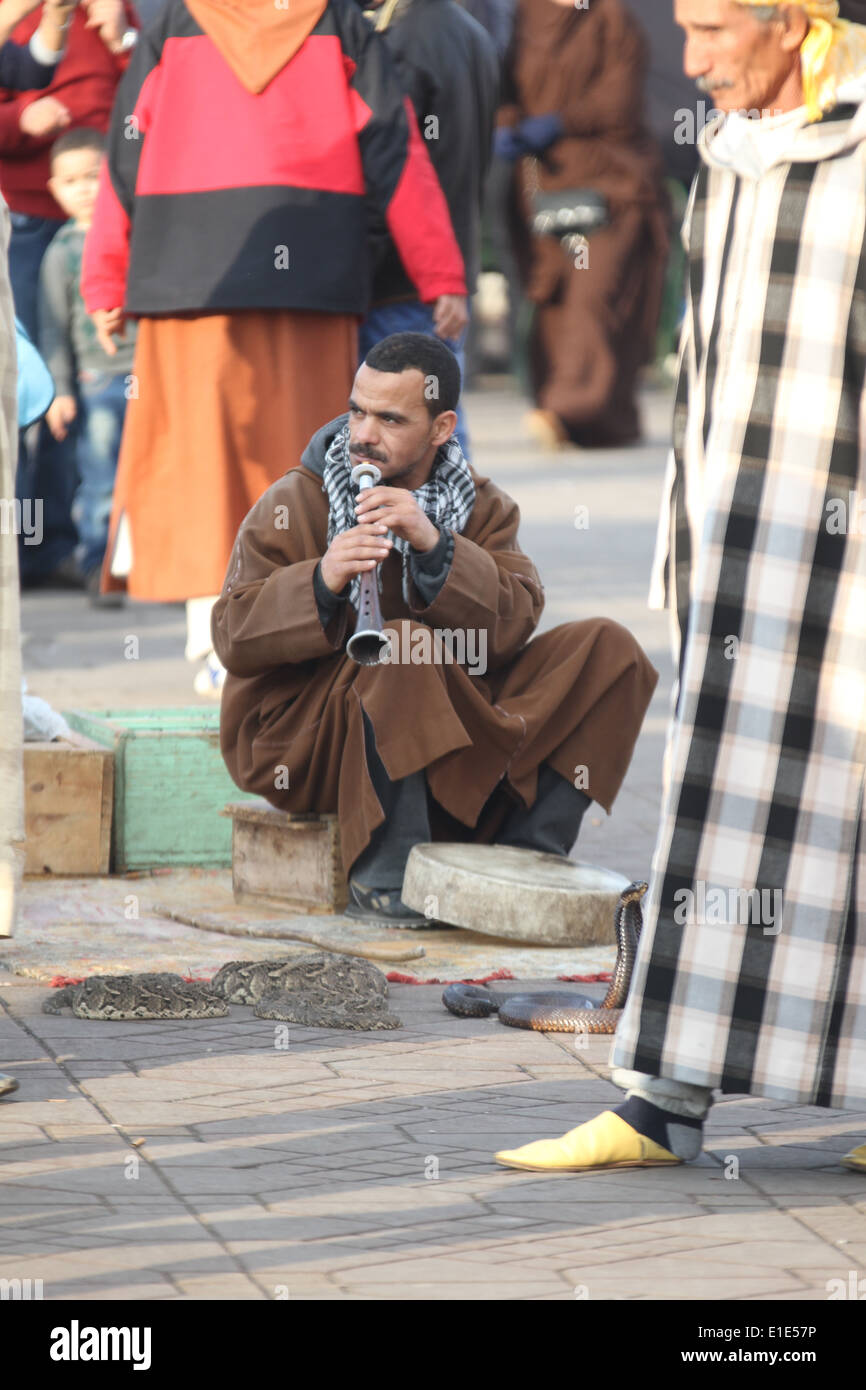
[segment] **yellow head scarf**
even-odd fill
[[[810,121],[820,120],[824,111],[836,104],[838,88],[842,83],[866,70],[866,27],[840,19],[837,0],[776,0],[779,5],[787,3],[805,9],[810,25],[810,30],[801,48],[802,77],[806,107]],[[771,3],[775,0],[736,0],[740,4],[755,6]]]

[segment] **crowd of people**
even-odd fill
[[[527,426],[545,445],[616,445],[638,439],[637,372],[653,353],[670,237],[670,209],[659,148],[645,120],[648,37],[626,0],[597,0],[589,9],[554,0],[375,0],[306,0],[287,9],[262,0],[231,8],[215,0],[136,5],[120,0],[82,0],[66,12],[62,51],[32,79],[0,89],[0,186],[11,212],[10,272],[17,317],[51,369],[56,395],[44,419],[21,434],[17,484],[19,499],[41,507],[41,544],[20,545],[21,586],[83,586],[98,606],[134,599],[187,603],[187,659],[196,663],[195,690],[219,697],[225,674],[211,642],[210,619],[239,523],[268,485],[297,463],[314,429],[343,410],[356,367],[376,342],[400,330],[433,334],[450,345],[464,371],[472,298],[482,264],[508,276],[512,329],[521,301],[534,306],[525,355],[532,399]],[[587,265],[577,263],[561,239],[537,228],[538,199],[570,206],[576,191],[592,192],[603,209]],[[39,23],[39,5],[3,0],[14,44],[27,44]],[[467,458],[471,443],[460,403],[456,435]]]
[[[86,404],[88,383],[103,367],[78,302],[78,278],[72,279],[74,256],[67,256],[67,276],[57,275],[62,257],[56,251],[44,276],[43,263],[48,248],[62,231],[67,248],[80,243],[92,217],[98,149],[88,158],[72,154],[68,139],[92,137],[106,132],[119,80],[127,66],[138,34],[138,19],[133,6],[117,0],[89,0],[66,6],[61,48],[55,54],[37,91],[31,84],[8,84],[0,90],[0,188],[9,210],[11,225],[8,266],[16,315],[31,340],[51,358],[57,399],[50,418],[34,423],[20,440],[17,485],[18,498],[40,508],[41,542],[19,547],[21,585],[81,583],[96,591],[101,554],[94,531],[107,503],[97,499],[100,448],[93,454],[93,440],[100,435]],[[9,41],[22,46],[31,42],[45,8],[25,0],[4,0],[0,8],[18,16]],[[59,306],[55,294],[65,277],[75,297]],[[54,166],[54,148],[62,137],[68,146],[58,146],[57,163],[69,166],[62,174]],[[91,336],[91,343],[80,360],[81,333]]]

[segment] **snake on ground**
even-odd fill
[[[448,1010],[460,1017],[486,1017],[498,1012],[500,1023],[538,1031],[614,1034],[628,994],[642,923],[641,901],[648,888],[647,882],[635,881],[623,890],[615,910],[617,956],[608,991],[599,1007],[586,997],[559,991],[498,997],[486,987],[460,983],[448,985],[441,999]]]

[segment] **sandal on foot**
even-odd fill
[[[342,915],[347,917],[377,924],[423,928],[431,926],[431,920],[407,907],[401,900],[400,889],[367,889],[350,879],[350,900]]]

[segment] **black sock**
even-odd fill
[[[701,1151],[703,1120],[679,1115],[663,1109],[637,1096],[631,1096],[613,1111],[638,1132],[685,1161],[694,1160]]]

